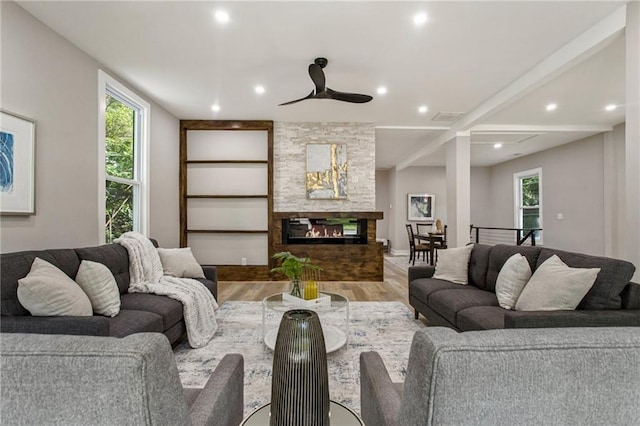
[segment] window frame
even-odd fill
[[[543,229],[543,187],[542,168],[537,168],[528,170],[520,172],[514,173],[513,177],[514,199],[514,228],[523,228],[523,217],[521,213],[523,211],[527,208],[538,208],[539,214],[539,227]],[[538,206],[522,206],[522,179],[538,176]],[[543,245],[543,231],[539,231],[535,237],[536,245]]]
[[[134,204],[133,230],[148,236],[149,220],[149,140],[150,104],[124,85],[100,69],[98,75],[98,141],[97,145],[98,151],[98,217],[99,231],[98,240],[100,244],[106,243],[105,228],[106,206],[106,180],[125,184],[133,185]],[[134,176],[132,180],[107,175],[105,166],[106,156],[105,150],[106,126],[106,98],[107,94],[135,110],[136,116],[134,123]]]

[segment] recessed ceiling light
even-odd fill
[[[216,112],[220,111],[220,106],[217,104],[215,104],[211,106],[212,111]]]
[[[418,107],[418,112],[422,114],[426,113],[428,110],[427,106],[423,106],[425,105]]]
[[[427,14],[422,12],[416,14],[413,19],[414,23],[418,26],[424,24],[427,20]]]
[[[551,103],[547,105],[546,108],[547,111],[553,111],[557,109],[557,104],[553,103]]]
[[[254,89],[256,94],[264,94],[265,92],[265,88],[263,86],[259,85],[256,85]]]
[[[387,88],[383,86],[381,86],[377,88],[377,92],[379,95],[383,95],[387,93]]]
[[[496,149],[498,149],[502,147],[504,145],[501,143],[494,143],[493,147]]]
[[[612,104],[608,105],[605,108],[606,111],[612,111],[616,110],[617,106],[618,105]]]
[[[214,15],[217,22],[222,23],[228,23],[230,19],[229,15],[226,11],[222,10],[217,10]]]

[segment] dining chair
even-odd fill
[[[411,262],[414,266],[417,255],[418,257],[421,252],[423,255],[423,260],[426,261],[429,253],[431,248],[429,244],[425,244],[421,243],[416,245],[412,224],[406,224],[406,227],[409,241],[410,251],[410,257],[409,262]]]

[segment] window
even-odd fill
[[[99,159],[99,209],[100,232],[99,241],[109,243],[126,231],[137,231],[147,235],[148,219],[148,128],[149,104],[104,72],[99,71],[99,141],[98,145]]]
[[[526,229],[542,228],[542,169],[539,168],[514,174],[515,202],[515,227]],[[542,231],[536,231],[535,235],[536,243],[542,243]]]

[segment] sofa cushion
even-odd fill
[[[435,271],[433,277],[437,279],[448,280],[459,284],[466,285],[468,282],[468,271],[469,261],[473,245],[466,246],[438,251],[438,259],[435,266]]]
[[[496,245],[491,250],[487,272],[487,286],[486,290],[495,292],[495,288],[497,277],[505,262],[512,256],[517,253],[524,255],[529,263],[532,271],[534,271],[538,262],[538,258],[541,251],[540,247],[506,245]]]
[[[592,286],[600,270],[599,268],[572,268],[567,266],[557,255],[553,255],[539,266],[534,273],[522,292],[516,304],[516,310],[523,311],[574,310]]]
[[[94,313],[101,315],[112,317],[118,314],[120,307],[120,295],[118,287],[112,274],[106,266],[100,263],[83,260],[80,265],[76,278],[76,282],[88,297],[91,303]]]
[[[498,306],[496,294],[470,286],[465,286],[454,289],[450,289],[438,291],[432,294],[429,298],[429,307],[456,326],[457,324],[457,313],[462,310],[474,306]]]
[[[127,310],[121,309],[117,316],[108,318],[109,322],[109,336],[116,337],[124,337],[135,333],[146,332],[154,332],[163,333],[163,321],[160,315],[150,312],[131,310]]]
[[[529,263],[523,255],[516,253],[507,260],[500,271],[496,283],[496,294],[500,307],[507,309],[513,309],[522,291],[532,275],[531,269]]]
[[[76,253],[73,249],[51,249],[53,250],[30,251],[8,253],[0,255],[0,276],[1,286],[0,290],[1,308],[1,315],[16,315],[20,316],[29,315],[29,313],[19,302],[17,296],[18,280],[25,277],[29,272],[34,259],[38,257],[52,264],[72,278],[76,275],[80,262]]]
[[[426,304],[428,304],[430,295],[437,291],[448,289],[459,289],[462,287],[458,284],[456,284],[449,281],[432,278],[422,278],[411,281],[409,284],[409,294]]]
[[[541,251],[538,261],[538,266],[554,254],[556,254],[566,264],[571,267],[578,268],[599,268],[601,269],[592,287],[577,307],[577,309],[621,309],[621,293],[632,278],[635,271],[635,266],[629,262],[622,260],[608,258],[544,248]]]
[[[477,306],[464,309],[458,312],[456,326],[462,331],[486,330],[493,329],[504,329],[504,318],[507,312],[511,312],[497,306]]]
[[[130,282],[129,269],[129,258],[126,249],[118,244],[101,245],[103,246],[80,248],[75,250],[80,260],[86,260],[100,263],[108,267],[115,279],[121,295],[126,293],[129,287]]]
[[[159,248],[157,249],[163,269],[164,275],[180,278],[205,278],[202,267],[198,264],[189,246],[184,248],[175,248],[171,249]]]
[[[469,261],[469,269],[468,274],[469,280],[469,284],[484,290],[488,290],[486,277],[489,261],[489,257],[492,247],[484,244],[474,244]]]
[[[161,331],[165,331],[175,324],[183,319],[183,307],[182,303],[169,297],[152,294],[140,293],[129,293],[121,296],[121,309],[152,312],[162,317],[163,322]]]
[[[17,296],[21,304],[34,316],[92,316],[93,312],[90,301],[79,285],[63,272],[48,262],[36,257],[27,276],[18,280]]]

